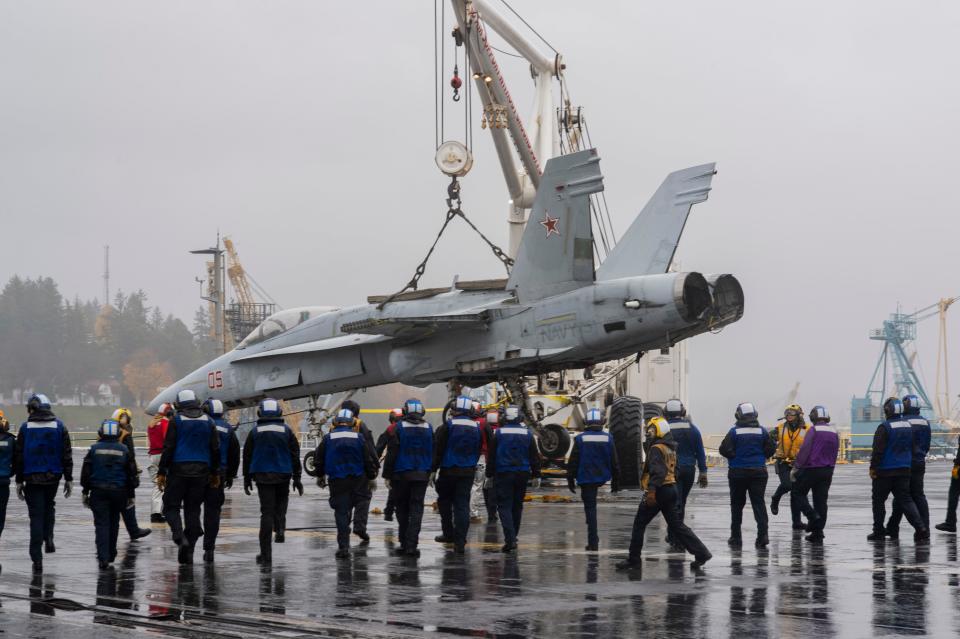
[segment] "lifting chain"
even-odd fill
[[[427,264],[438,243],[450,222],[457,217],[462,218],[484,241],[504,266],[508,273],[514,262],[504,251],[485,236],[471,221],[462,210],[461,186],[456,176],[452,176],[451,182],[448,186],[446,203],[448,207],[443,224],[425,257],[416,268],[413,277],[401,290],[392,294],[377,306],[378,310],[382,310],[388,304],[408,290],[418,291],[418,284],[426,269]]]

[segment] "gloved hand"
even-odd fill
[[[327,487],[327,481],[326,476],[318,476],[316,482],[318,487],[322,489]]]
[[[299,496],[303,496],[304,488],[299,478],[294,478],[292,482],[292,486],[297,492]]]
[[[706,472],[700,472],[698,479],[698,484],[700,488],[704,489],[708,487],[708,480]]]
[[[869,471],[869,475],[871,479],[875,480],[879,477],[876,470],[871,468]]]
[[[378,488],[378,484],[376,479],[375,479],[368,481],[368,487],[371,493],[376,492],[377,488]]]
[[[72,493],[72,481],[67,481],[64,483],[63,494],[64,498],[69,498]]]
[[[90,503],[89,501],[90,497],[89,492],[85,491],[82,494],[82,505],[87,508],[90,508]]]
[[[164,492],[166,487],[166,475],[157,474],[155,479],[156,487],[162,492]]]
[[[437,474],[438,473],[434,472],[430,474],[428,482],[430,486],[431,487],[435,489],[436,487],[436,478]]]
[[[952,469],[951,474],[952,479],[960,479],[960,466],[959,466],[954,465]]]
[[[793,468],[790,472],[789,476],[790,478],[791,483],[795,482],[798,474],[798,470],[797,468]]]
[[[25,499],[24,488],[23,483],[16,483],[16,492],[18,499],[22,501]]]
[[[647,506],[651,507],[656,506],[657,502],[656,501],[656,496],[654,491],[649,491],[645,493],[645,498],[644,502]]]
[[[574,481],[570,480],[569,482],[568,480],[568,487],[571,493],[577,494],[576,493],[576,485]]]
[[[127,500],[126,506],[126,510],[134,507],[135,505],[135,499],[132,497]]]
[[[542,485],[542,479],[539,477],[537,477],[531,480],[531,487],[537,489],[539,489]]]
[[[227,477],[224,481],[224,489],[228,491],[231,487],[232,489],[233,482],[233,478],[232,478]]]
[[[245,477],[244,482],[244,493],[249,496],[252,492],[253,484],[251,479]]]
[[[383,481],[383,485],[387,487],[387,490],[393,490],[393,480],[391,479],[384,479]]]
[[[220,477],[218,473],[214,473],[210,475],[209,482],[209,486],[214,489],[219,488],[220,484]]]

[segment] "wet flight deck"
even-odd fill
[[[930,546],[915,546],[905,521],[900,543],[870,544],[870,484],[865,465],[849,465],[836,470],[825,546],[813,546],[791,531],[787,498],[771,524],[769,550],[758,552],[748,543],[736,553],[726,547],[729,519],[725,469],[715,469],[709,489],[694,488],[689,509],[691,525],[715,555],[703,570],[692,571],[689,558],[666,553],[662,519],[648,529],[642,573],[617,573],[613,565],[624,556],[639,493],[629,490],[600,504],[601,552],[585,553],[586,533],[580,503],[528,503],[516,557],[499,553],[502,537],[498,525],[474,524],[466,557],[456,556],[432,540],[439,532],[439,516],[428,507],[421,538],[421,559],[395,558],[396,524],[371,514],[369,547],[355,547],[351,559],[337,561],[333,515],[321,490],[311,483],[304,497],[291,496],[286,544],[275,546],[272,568],[256,566],[258,501],[236,485],[228,494],[215,565],[202,564],[179,568],[166,525],[153,525],[153,535],[132,544],[123,530],[115,570],[97,571],[91,517],[78,497],[57,500],[56,554],[45,556],[45,574],[30,575],[25,505],[12,496],[0,550],[0,635],[11,637],[283,637],[564,637],[795,637],[954,636],[960,633],[960,569],[957,537],[934,532]],[[927,481],[933,523],[942,521],[950,468],[947,463],[931,463]],[[144,526],[148,519],[148,487],[138,490],[138,512]],[[752,518],[745,513],[744,541],[753,540]],[[533,493],[570,494],[559,484]],[[382,506],[386,493],[379,488],[373,506]]]

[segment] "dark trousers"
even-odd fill
[[[766,536],[768,531],[768,518],[764,496],[768,478],[766,468],[761,469],[731,469],[728,473],[728,481],[730,490],[731,520],[731,536],[737,538],[741,537],[742,514],[748,495],[750,500],[757,526],[758,537]]]
[[[10,489],[9,481],[5,483],[0,483],[0,535],[2,535],[6,517],[6,512],[9,499]]]
[[[641,502],[634,520],[632,535],[629,550],[629,561],[636,563],[640,561],[646,527],[658,514],[662,514],[668,526],[668,532],[676,544],[682,546],[689,552],[698,558],[706,556],[709,552],[704,545],[690,528],[684,524],[679,515],[679,501],[678,492],[675,485],[660,486],[656,491],[656,503],[652,506],[647,505],[645,500]]]
[[[822,467],[799,470],[792,485],[791,498],[796,497],[803,515],[807,517],[808,521],[815,524],[815,531],[821,538],[826,524],[828,507],[828,496],[834,471],[834,467]],[[809,502],[808,495],[812,491],[813,505]]]
[[[52,540],[55,521],[55,498],[60,482],[49,484],[25,484],[24,490],[30,524],[30,532],[29,553],[32,561],[37,562],[42,561],[42,548],[45,540]]]
[[[775,462],[775,470],[779,480],[779,484],[776,489],[773,495],[773,501],[778,503],[783,496],[790,493],[790,505],[792,520],[792,524],[802,524],[801,516],[802,512],[800,504],[797,497],[791,492],[792,486],[792,482],[790,478],[790,474],[793,468],[792,464],[782,461]]]
[[[272,558],[272,536],[275,530],[283,530],[278,526],[285,525],[285,516],[288,504],[290,487],[289,480],[281,483],[263,483],[257,482],[257,491],[260,503],[260,524],[259,533],[260,553],[262,558]]]
[[[956,525],[957,519],[957,513],[958,501],[960,501],[960,480],[951,478],[948,495],[947,510],[945,522]]]
[[[215,547],[220,525],[222,507],[225,501],[225,490],[223,486],[224,477],[221,477],[221,483],[219,488],[215,488],[207,486],[203,504],[203,547],[205,551],[213,551]]]
[[[139,532],[140,528],[137,519],[135,505],[127,508],[125,503],[123,510],[122,508],[121,516],[127,532],[132,537]]]
[[[473,484],[473,476],[456,476],[444,475],[442,471],[436,482],[436,489],[438,496],[438,505],[443,536],[452,540],[457,545],[465,545],[470,523],[470,501]]]
[[[925,528],[929,530],[929,508],[927,499],[924,490],[925,464],[912,465],[909,486],[909,491]],[[903,512],[895,500],[892,507],[891,516],[887,524],[888,528],[894,530],[899,529],[900,524],[903,517]]]
[[[492,483],[488,480],[484,488],[482,489],[488,520],[494,520],[497,515],[497,507],[494,488],[488,484]]]
[[[357,487],[356,492],[359,498],[354,505],[353,510],[353,531],[357,533],[366,533],[369,515],[370,505],[373,496],[369,486],[369,481],[364,481]]]
[[[588,484],[580,486],[580,493],[584,508],[588,535],[588,545],[593,546],[598,546],[599,540],[597,525],[597,496],[599,488],[602,484]]]
[[[367,485],[367,480],[363,477],[348,477],[341,479],[331,479],[329,483],[329,503],[334,512],[337,529],[337,541],[339,549],[346,549],[350,548],[351,521],[355,508],[365,497],[360,487]]]
[[[685,520],[685,508],[688,496],[695,482],[696,470],[696,466],[691,465],[689,466],[676,466],[676,477],[678,493],[678,510],[681,521]]]
[[[910,475],[899,475],[897,476],[881,476],[872,481],[872,501],[874,525],[874,532],[884,532],[885,504],[887,498],[892,492],[895,504],[899,504],[900,509],[910,523],[917,531],[926,529],[917,507],[910,494]]]
[[[392,488],[390,488],[387,494],[387,498],[384,510],[384,515],[388,518],[392,518],[394,514],[395,510],[395,500],[394,493]]]
[[[494,479],[494,487],[500,520],[503,531],[505,544],[512,545],[516,543],[521,523],[523,504],[527,486],[530,476],[529,472],[506,472],[497,474]]]
[[[424,500],[428,482],[424,480],[417,481],[405,480],[394,480],[392,484],[395,497],[399,536],[402,550],[415,550],[418,546],[424,507]]]
[[[98,560],[104,562],[111,562],[115,559],[117,552],[117,544],[121,514],[126,509],[127,497],[127,492],[122,490],[98,489],[94,488],[90,491],[89,500],[89,506],[93,514],[95,530],[95,540]]]
[[[163,497],[163,514],[169,526],[174,543],[179,544],[184,537],[192,548],[195,544],[203,533],[201,522],[201,510],[209,483],[209,475],[195,476],[183,476],[171,473],[168,477],[167,484]],[[184,511],[181,519],[181,506]]]

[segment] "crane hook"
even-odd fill
[[[460,89],[462,86],[462,80],[459,75],[458,66],[455,64],[453,75],[450,81],[450,85],[453,89],[453,102],[459,102],[460,98]]]

